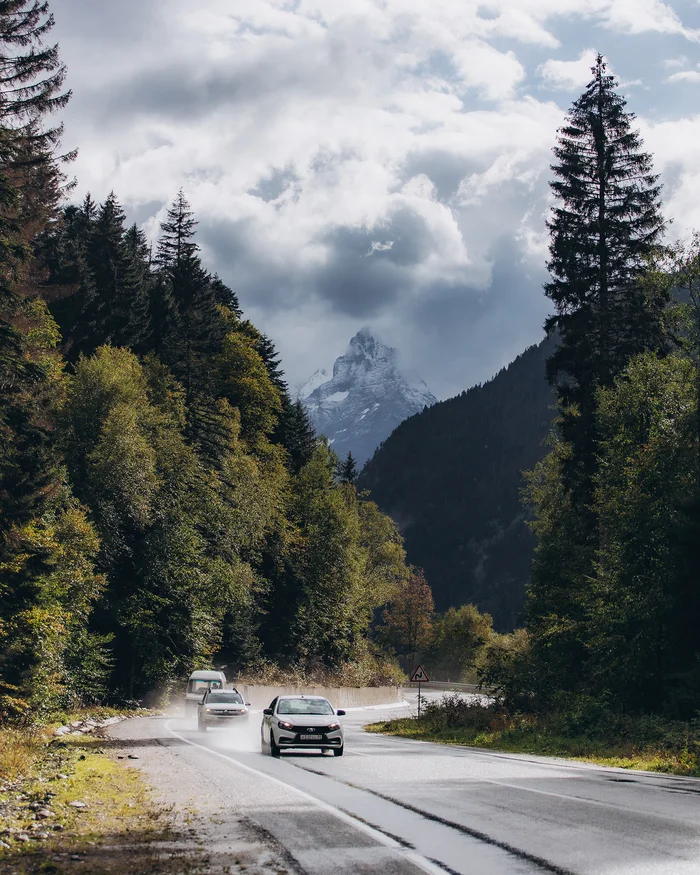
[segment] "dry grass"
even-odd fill
[[[43,730],[22,730],[10,728],[0,728],[0,781],[11,782],[23,778],[30,774],[40,752],[47,745],[47,733]]]
[[[108,746],[104,739],[89,736],[52,738],[45,732],[35,731],[2,730],[0,734],[4,776],[0,784],[0,840],[9,847],[0,846],[0,870],[5,875],[38,875],[44,873],[88,872],[92,875],[166,875],[193,875],[202,870],[197,848],[192,849],[192,837],[172,832],[172,811],[156,804],[138,772],[124,767],[107,755],[101,746]]]

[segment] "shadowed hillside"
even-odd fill
[[[523,473],[545,455],[544,443],[554,416],[554,398],[545,376],[545,362],[553,347],[553,341],[547,340],[530,348],[488,382],[431,407],[402,422],[374,455],[361,474],[360,487],[370,490],[372,498],[397,521],[403,533],[409,561],[424,568],[433,590],[438,611],[470,601],[493,614],[497,628],[510,629],[521,619],[525,587],[535,540],[524,522],[525,513],[520,501]]]

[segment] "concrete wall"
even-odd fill
[[[328,699],[334,708],[339,709],[394,703],[401,701],[400,690],[395,687],[372,687],[358,688],[342,687],[338,688],[318,687],[271,686],[239,684],[234,684],[243,696],[245,701],[250,703],[252,708],[259,709],[267,707],[277,695],[295,695],[322,696]]]

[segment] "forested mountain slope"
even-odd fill
[[[360,488],[369,489],[373,500],[397,522],[404,536],[409,561],[424,568],[439,610],[470,601],[493,614],[497,628],[513,628],[522,618],[525,588],[535,540],[524,522],[525,512],[521,503],[522,474],[545,455],[545,441],[554,416],[554,397],[545,377],[545,360],[553,350],[553,341],[547,340],[530,348],[488,382],[431,407],[402,422],[378,450],[360,475]]]

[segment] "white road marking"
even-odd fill
[[[444,875],[445,870],[413,851],[376,829],[310,794],[266,773],[244,764],[230,756],[188,739],[172,729],[169,720],[164,726],[171,734],[185,743],[228,761],[240,769],[263,778],[272,783],[285,788],[331,814],[337,818],[370,836],[376,841],[388,848],[398,852],[406,859],[430,875]]]

